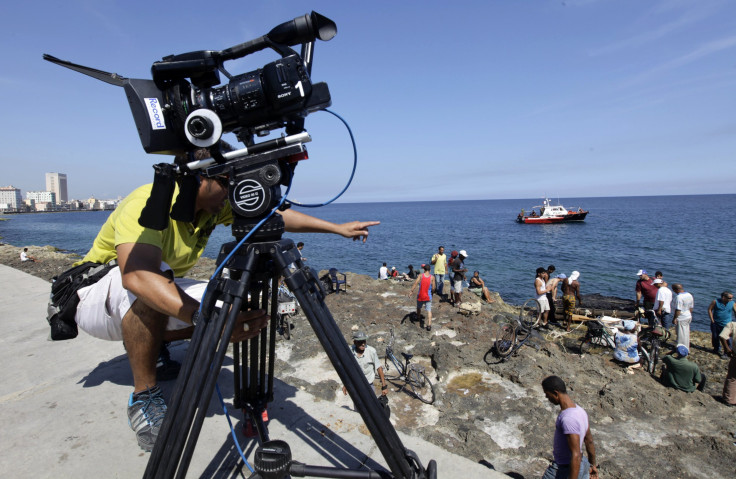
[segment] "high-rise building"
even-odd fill
[[[58,202],[65,203],[68,201],[67,186],[67,175],[60,173],[46,173],[46,190],[52,192],[56,193],[56,199]]]
[[[0,187],[0,209],[10,211],[17,211],[22,204],[22,199],[21,190],[12,186],[8,186],[6,187]]]

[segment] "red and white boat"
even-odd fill
[[[542,206],[534,206],[529,214],[522,210],[517,217],[517,222],[528,224],[544,224],[574,222],[583,222],[589,211],[580,208],[568,210],[561,205],[552,205],[549,199],[545,198]]]

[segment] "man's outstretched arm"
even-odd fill
[[[380,224],[380,221],[355,221],[339,224],[334,223],[299,212],[292,209],[288,209],[280,213],[285,223],[285,229],[290,232],[301,233],[331,233],[355,240],[359,240],[366,241],[369,233],[368,228]]]

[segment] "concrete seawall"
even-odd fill
[[[3,319],[4,333],[0,337],[0,360],[3,366],[0,376],[0,419],[3,429],[0,439],[0,470],[4,477],[141,477],[150,456],[140,450],[128,425],[125,409],[133,384],[122,343],[97,340],[82,333],[75,340],[56,342],[48,341],[48,326],[45,320],[49,282],[0,264],[0,315]],[[373,441],[366,433],[359,415],[351,410],[314,397],[300,389],[276,380],[276,399],[269,407],[269,431],[271,438],[285,440],[291,447],[294,460],[312,465],[358,467],[362,464],[376,470],[384,470],[385,463]],[[233,444],[228,425],[218,401],[213,398],[189,470],[189,477],[220,477],[249,476]],[[431,459],[437,460],[439,477],[489,478],[506,476],[418,438],[400,434],[406,447],[416,452],[425,465]],[[232,401],[232,362],[226,359],[227,366],[220,373],[219,383],[229,409]],[[255,440],[244,438],[236,425],[241,444],[250,462],[256,446]],[[179,342],[172,349],[172,357],[182,361],[188,343]],[[161,383],[166,396],[172,391],[174,382]],[[239,411],[230,411],[236,423],[243,417]]]

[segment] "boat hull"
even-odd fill
[[[580,222],[584,221],[589,211],[584,211],[582,212],[569,212],[565,215],[551,216],[525,216],[521,218],[517,218],[517,222],[525,224],[553,224],[557,223]]]

